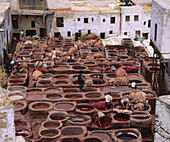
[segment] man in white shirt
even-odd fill
[[[112,104],[111,105],[112,99],[112,97],[110,92],[108,92],[108,93],[105,97],[105,109],[108,110],[110,109]]]

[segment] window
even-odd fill
[[[148,28],[152,27],[151,26],[151,20],[148,20]]]
[[[139,20],[139,16],[138,15],[134,15],[134,21],[138,21]]]
[[[142,35],[144,39],[148,39],[148,33],[143,33]]]
[[[91,32],[91,30],[88,30],[88,34],[92,33]]]
[[[105,39],[105,33],[100,33],[100,38]]]
[[[146,21],[142,24],[145,25],[146,25]]]
[[[56,23],[57,25],[55,26],[60,27],[64,27],[64,18],[62,17],[57,17],[56,19]]]
[[[124,32],[124,35],[127,35],[127,32]]]
[[[92,18],[92,21],[94,21],[94,18]]]
[[[28,15],[26,15],[26,18],[28,18]]]
[[[80,21],[80,18],[78,18],[78,21]]]
[[[88,23],[88,18],[84,18],[84,23]]]
[[[103,22],[105,22],[105,19],[103,19]]]
[[[71,32],[69,30],[67,33],[68,38],[69,37],[71,37]]]
[[[81,33],[81,30],[79,30],[79,33]]]
[[[155,24],[155,30],[154,39],[156,42],[157,38],[157,24]]]
[[[125,19],[127,22],[130,21],[130,16],[126,16],[126,19]]]
[[[31,27],[34,28],[35,28],[35,21],[31,21]]]
[[[16,18],[14,18],[12,22],[13,26],[14,29],[18,29],[18,19]]]
[[[140,37],[140,29],[139,31],[134,31],[136,32],[134,33]]]
[[[113,34],[113,31],[109,31],[109,34]]]
[[[111,24],[115,24],[115,17],[111,17],[110,22]]]

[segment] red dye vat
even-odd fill
[[[120,121],[128,121],[128,119],[120,118],[116,117],[118,118],[115,118],[115,120]]]
[[[22,81],[11,81],[11,83],[16,84],[20,84],[24,82]]]
[[[16,131],[16,136],[19,136],[28,137],[30,133],[28,133],[30,132],[26,130],[22,130],[17,132]]]
[[[109,122],[105,122],[104,125],[100,126],[99,123],[94,123],[95,125],[99,127],[104,127],[102,128],[109,126],[111,124]]]

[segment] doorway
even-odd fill
[[[40,37],[44,37],[45,35],[45,29],[44,28],[40,28]]]
[[[100,38],[105,39],[105,33],[100,33]]]
[[[80,32],[78,33],[79,32],[75,33],[75,41],[78,41],[79,37],[81,37],[81,33]]]
[[[32,36],[36,35],[36,30],[26,30],[26,36]]]

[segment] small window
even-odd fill
[[[31,27],[34,28],[35,28],[35,21],[31,21]]]
[[[56,20],[56,26],[59,27],[64,27],[64,18],[62,17],[57,17]]]
[[[71,37],[71,32],[69,30],[67,33],[68,38],[69,37]]]
[[[127,35],[127,32],[124,32],[124,35]]]
[[[151,26],[151,20],[148,20],[148,28],[152,27]]]
[[[157,24],[155,24],[155,30],[154,39],[156,42],[157,38]]]
[[[78,18],[78,21],[80,21],[80,18]]]
[[[88,18],[84,18],[84,23],[88,23]]]
[[[134,21],[138,21],[139,20],[139,16],[137,15],[134,16]]]
[[[113,34],[113,31],[109,31],[109,34]]]
[[[28,18],[28,15],[26,15],[26,18]]]
[[[14,20],[13,18],[12,25],[13,23],[13,28],[16,29],[18,29],[18,19],[16,17]]]
[[[103,19],[103,22],[105,22],[105,19]]]
[[[94,21],[94,18],[92,18],[92,21]]]
[[[127,22],[130,21],[130,16],[126,16],[126,20]]]
[[[79,33],[81,33],[81,30],[79,30]]]
[[[111,24],[115,24],[115,17],[111,17],[110,22]]]
[[[142,24],[145,25],[146,25],[146,21]]]
[[[88,34],[92,33],[91,32],[91,30],[88,30]]]

